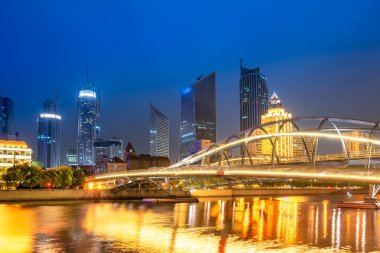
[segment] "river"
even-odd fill
[[[7,203],[0,204],[0,252],[176,252],[301,252],[352,251],[363,252],[380,251],[380,211],[372,210],[337,209],[335,203],[347,199],[347,196],[299,196],[277,197],[250,197],[230,199],[200,199],[200,203],[158,204],[145,204],[137,201],[71,202]],[[355,195],[351,200],[364,197]]]

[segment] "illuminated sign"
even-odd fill
[[[53,118],[61,120],[61,116],[56,114],[43,113],[39,115],[41,116],[39,117],[44,118]]]
[[[96,98],[96,92],[95,92],[91,90],[81,90],[79,94],[79,97],[91,97]]]

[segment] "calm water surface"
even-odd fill
[[[380,251],[380,211],[368,210],[336,209],[336,203],[345,199],[343,196],[296,196],[265,198],[250,197],[231,199],[201,199],[199,203],[163,204],[146,204],[135,202],[50,202],[11,204],[0,204],[0,252],[169,252],[255,252],[259,251],[280,252],[321,252],[350,251],[365,252]],[[359,199],[363,196],[353,196]]]

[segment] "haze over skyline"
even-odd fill
[[[116,136],[132,143],[138,153],[149,153],[149,101],[170,119],[170,159],[175,162],[179,156],[180,89],[191,84],[200,75],[216,71],[217,136],[219,140],[239,131],[239,59],[243,57],[243,65],[248,68],[258,66],[266,76],[270,95],[275,90],[287,110],[295,116],[338,116],[380,121],[380,107],[378,103],[380,91],[380,17],[377,12],[380,8],[380,1],[346,1],[342,2],[320,1],[270,1],[208,2],[198,1],[186,3],[171,1],[164,2],[146,1],[61,1],[0,1],[0,27],[3,38],[0,42],[0,95],[9,96],[14,102],[14,128],[33,149],[36,156],[37,147],[37,119],[42,109],[42,103],[47,97],[53,99],[59,95],[59,112],[62,116],[62,154],[68,149],[76,148],[77,128],[76,115],[76,101],[79,90],[86,82],[86,63],[89,63],[89,81],[95,83],[101,94],[100,136],[105,139]]]

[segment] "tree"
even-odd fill
[[[69,167],[65,166],[58,168],[58,175],[59,173],[61,187],[65,187],[64,188],[71,186],[73,181],[73,170]]]
[[[14,166],[7,169],[7,172],[3,175],[3,179],[6,183],[8,189],[11,185],[12,185],[17,188],[19,187],[24,180],[24,177],[22,171],[22,167],[24,166],[16,165],[18,166]]]
[[[73,188],[77,187],[82,188],[85,182],[85,175],[82,170],[78,169],[74,169],[73,171],[73,175],[72,186]]]
[[[31,189],[36,187],[39,186],[42,174],[43,174],[43,172],[42,168],[35,166],[25,166],[25,167],[21,169],[22,174],[24,179],[20,186],[23,188],[29,188]]]
[[[45,175],[45,187],[47,187],[48,182],[52,188],[61,188],[61,181],[60,176],[57,169],[51,169],[44,171]]]

